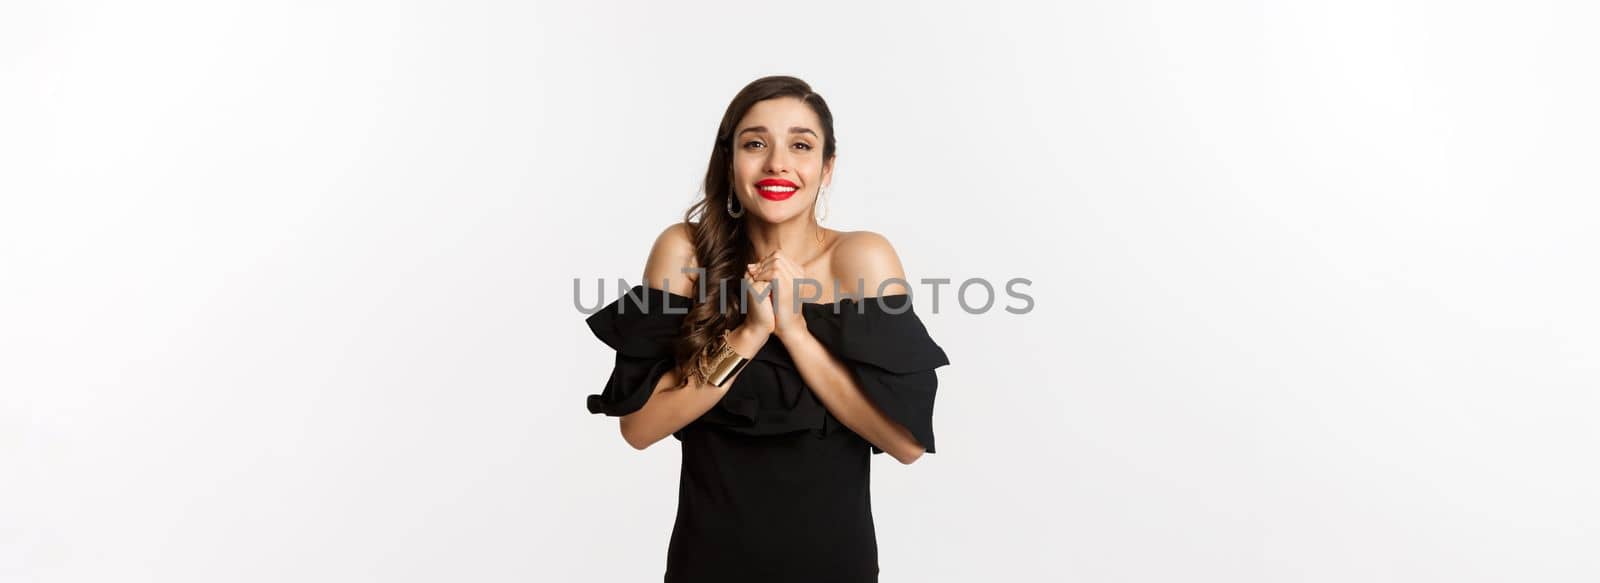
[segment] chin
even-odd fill
[[[797,218],[803,216],[803,210],[798,212],[794,210],[790,209],[777,210],[773,209],[761,209],[761,212],[754,213],[763,221],[769,223],[783,223]]]
[[[761,199],[760,205],[752,209],[757,216],[767,223],[783,223],[804,215],[809,206],[805,202],[791,198],[783,201],[769,201],[765,199]]]

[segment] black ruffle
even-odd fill
[[[749,435],[775,435],[809,430],[824,436],[832,427],[827,410],[804,383],[792,359],[780,342],[773,338],[768,341],[741,373],[718,404],[698,420],[717,425],[728,431]]]
[[[950,364],[946,353],[928,334],[925,326],[915,312],[910,294],[896,294],[862,299],[846,298],[831,304],[806,304],[803,312],[812,335],[850,368],[864,394],[892,419],[906,427],[928,453],[936,452],[932,422],[937,383],[936,367]],[[882,453],[882,449],[872,446],[873,453]]]
[[[655,288],[635,285],[624,295],[588,317],[586,323],[597,338],[616,351],[615,362],[611,375],[602,392],[587,398],[588,410],[592,413],[621,417],[642,408],[653,392],[657,381],[673,367],[673,344],[680,333],[682,322],[692,302],[690,298]]]
[[[950,364],[943,350],[931,338],[912,308],[910,295],[902,294],[860,299],[848,298],[830,304],[804,304],[802,313],[813,336],[849,367],[864,393],[892,419],[907,427],[928,453],[935,452],[932,419],[937,380],[934,368]],[[673,367],[672,346],[681,330],[684,313],[693,304],[690,297],[640,285],[588,318],[587,323],[596,336],[617,352],[616,364],[602,394],[588,396],[589,412],[618,416],[635,412],[647,402],[661,376]],[[718,403],[697,420],[733,432],[750,435],[771,435],[814,430],[820,437],[840,426],[805,384],[783,344],[772,340],[765,344]],[[873,445],[873,453],[883,453]]]

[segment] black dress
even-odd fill
[[[835,419],[809,390],[781,342],[773,336],[734,381],[718,404],[673,435],[681,442],[682,458],[677,516],[667,553],[665,582],[866,582],[878,580],[877,550],[869,489],[870,452],[883,453]],[[864,393],[892,419],[906,426],[928,453],[935,453],[932,416],[937,380],[934,368],[950,364],[943,350],[930,338],[906,294],[802,304],[802,313],[810,332],[851,370]],[[618,417],[642,408],[657,382],[673,365],[672,346],[692,298],[636,284],[629,292],[586,319],[593,333],[616,352],[614,368],[602,394],[588,396],[588,411]]]

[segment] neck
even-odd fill
[[[747,226],[747,231],[758,260],[764,258],[781,249],[787,257],[798,263],[809,262],[820,251],[821,227],[811,220],[809,216],[802,215],[783,223],[766,223],[759,220],[751,220]]]

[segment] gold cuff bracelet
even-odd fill
[[[749,363],[750,359],[742,356],[735,351],[728,340],[729,331],[725,330],[722,334],[721,340],[712,351],[714,355],[708,358],[706,353],[702,353],[698,367],[701,375],[707,382],[717,387],[721,387],[731,378]]]

